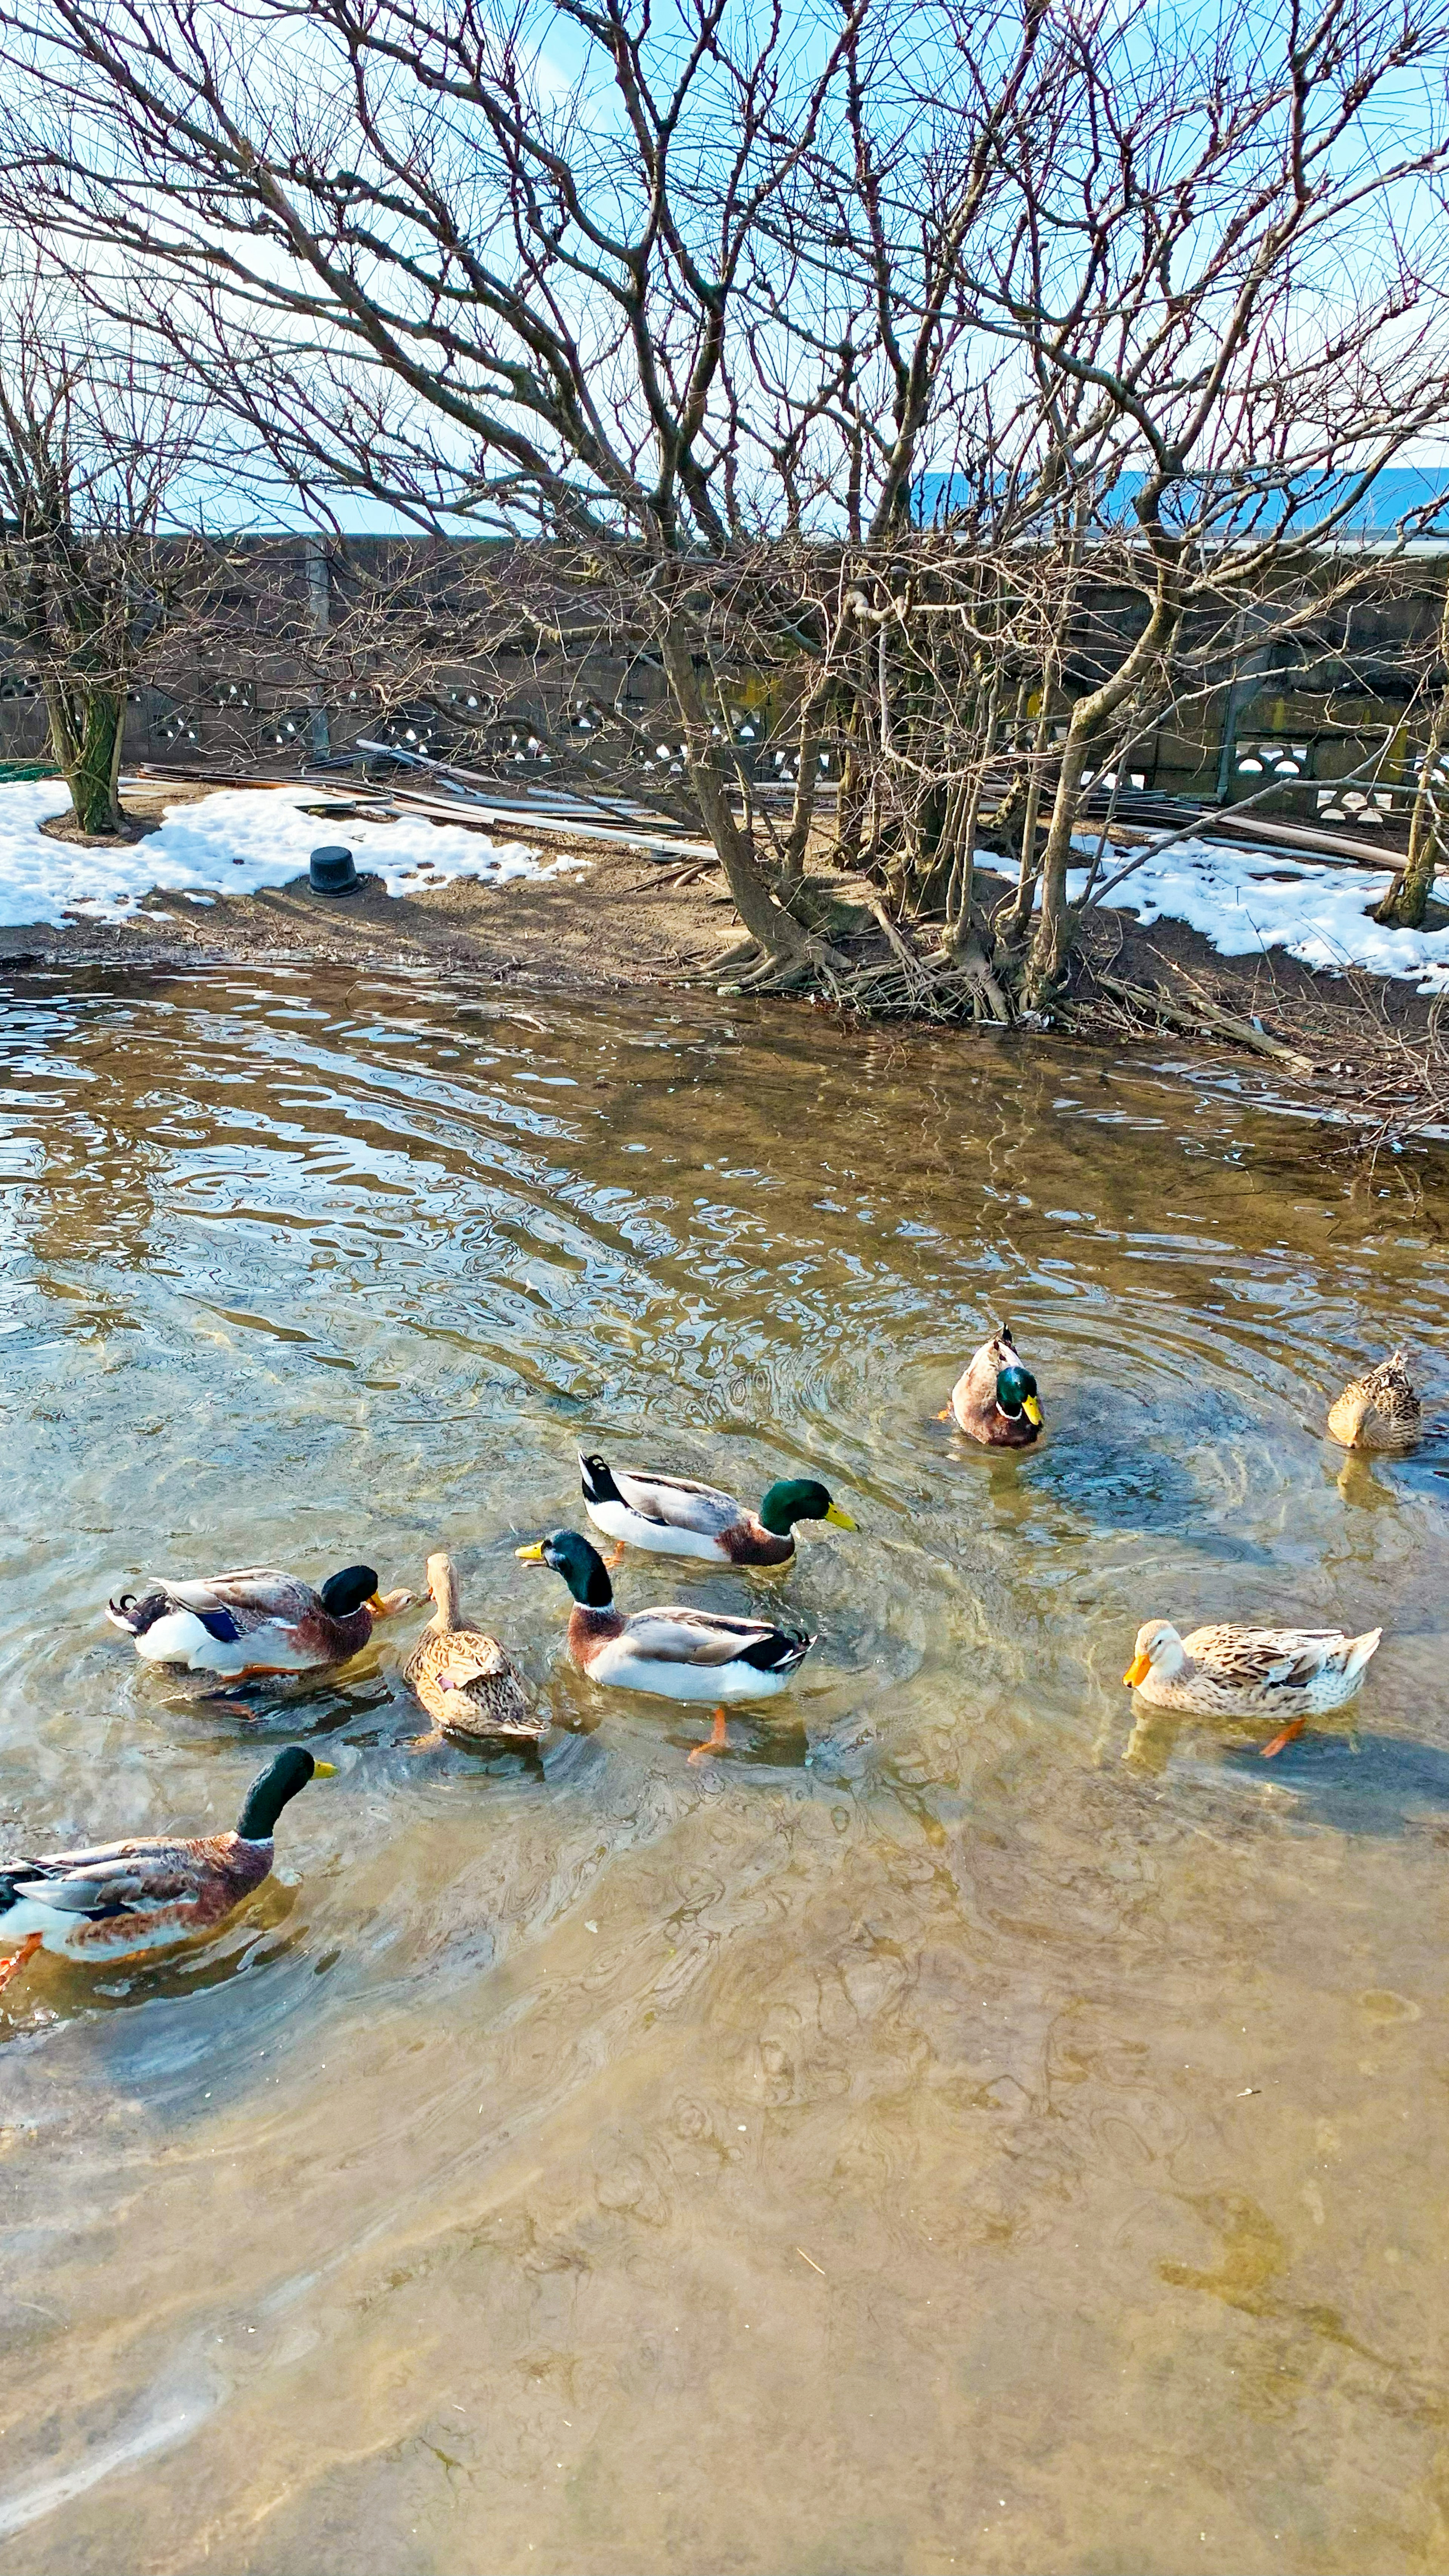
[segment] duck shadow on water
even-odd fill
[[[990,1453],[994,1474],[1020,1476],[1027,1491],[1066,1509],[1093,1530],[1169,1535],[1191,1546],[1196,1553],[1235,1563],[1267,1564],[1271,1552],[1240,1531],[1215,1525],[1225,1506],[1222,1485],[1196,1475],[1192,1462],[1168,1446],[1158,1427],[1147,1417],[1135,1433],[1119,1422],[1105,1422],[1086,1409],[1075,1419],[1064,1419],[1039,1447],[1009,1454]],[[1219,1441],[1241,1435],[1248,1426],[1239,1420],[1230,1427],[1219,1425],[1211,1435]]]
[[[1222,1757],[1222,1767],[1237,1776],[1270,1774],[1275,1786],[1295,1792],[1318,1820],[1353,1834],[1394,1835],[1416,1819],[1449,1817],[1449,1750],[1408,1739],[1379,1735],[1336,1736],[1309,1732],[1284,1748],[1268,1765],[1245,1745],[1228,1746]]]
[[[1289,1794],[1300,1818],[1352,1835],[1391,1838],[1424,1821],[1449,1820],[1449,1750],[1405,1738],[1361,1733],[1346,1735],[1309,1731],[1265,1763],[1260,1744],[1244,1740],[1199,1749],[1204,1766],[1260,1791],[1266,1787]],[[1162,1768],[1173,1745],[1158,1748]]]
[[[169,1676],[163,1705],[200,1727],[209,1727],[215,1743],[261,1740],[274,1733],[301,1740],[313,1736],[332,1737],[371,1719],[375,1735],[357,1741],[375,1740],[376,1723],[385,1711],[401,1708],[400,1695],[376,1672],[347,1685],[331,1673],[312,1673],[280,1681],[276,1675],[222,1683],[211,1677]]]

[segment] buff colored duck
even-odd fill
[[[712,1742],[689,1757],[725,1747],[725,1703],[762,1700],[786,1689],[814,1641],[806,1635],[764,1622],[680,1605],[650,1607],[626,1617],[615,1607],[610,1577],[599,1554],[580,1533],[560,1529],[541,1542],[517,1551],[520,1560],[544,1564],[564,1577],[574,1601],[566,1634],[570,1656],[578,1668],[599,1684],[687,1703],[716,1702]]]
[[[1044,1423],[1035,1377],[1021,1362],[1010,1327],[1005,1324],[976,1351],[952,1391],[950,1404],[938,1418],[953,1421],[962,1432],[984,1445],[1020,1448],[1034,1444]]]
[[[652,1472],[612,1469],[601,1456],[579,1453],[583,1499],[589,1520],[617,1543],[612,1563],[618,1563],[626,1543],[655,1554],[692,1558],[727,1566],[777,1568],[793,1562],[797,1551],[793,1525],[806,1520],[823,1521],[853,1532],[858,1525],[835,1503],[825,1485],[810,1479],[779,1480],[768,1487],[757,1514],[724,1491],[699,1483]]]
[[[1262,1752],[1269,1759],[1302,1731],[1310,1716],[1323,1715],[1350,1702],[1361,1688],[1364,1673],[1383,1636],[1380,1627],[1353,1637],[1342,1631],[1267,1630],[1225,1625],[1203,1626],[1183,1638],[1169,1621],[1146,1623],[1137,1634],[1133,1659],[1122,1679],[1151,1705],[1209,1716],[1266,1720],[1286,1718],[1287,1722]]]
[[[42,1949],[99,1965],[182,1942],[221,1924],[268,1876],[273,1866],[275,1824],[282,1807],[315,1777],[334,1776],[334,1766],[295,1746],[281,1750],[252,1783],[233,1832],[190,1839],[167,1837],[123,1840],[94,1848],[0,1862],[0,1939],[18,1940],[18,1949],[0,1961],[0,1990]]]
[[[359,1564],[334,1573],[316,1590],[296,1577],[273,1569],[251,1568],[190,1582],[160,1582],[139,1598],[127,1592],[108,1601],[107,1615],[113,1625],[132,1637],[137,1654],[145,1661],[238,1679],[254,1675],[294,1673],[345,1662],[367,1645],[375,1621],[408,1606],[412,1596],[404,1590],[379,1595],[377,1571]]]
[[[1418,1443],[1421,1425],[1421,1402],[1409,1375],[1403,1350],[1397,1348],[1385,1361],[1347,1385],[1330,1410],[1327,1423],[1329,1436],[1346,1449],[1404,1450]]]
[[[417,1740],[425,1745],[446,1738],[462,1742],[535,1741],[548,1732],[549,1718],[531,1711],[519,1674],[503,1646],[491,1634],[462,1625],[456,1571],[449,1555],[440,1551],[427,1559],[428,1588],[436,1606],[434,1618],[424,1630],[405,1668],[405,1678],[434,1722],[435,1735]]]

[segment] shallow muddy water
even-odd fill
[[[179,981],[16,985],[0,1001],[5,1157],[0,1841],[27,1850],[136,1830],[227,1826],[268,1745],[305,1740],[340,1767],[285,1811],[276,1877],[218,1939],[167,1964],[88,1973],[43,1959],[0,2004],[0,2178],[5,2192],[0,2571],[222,2570],[330,2576],[758,2571],[1389,2571],[1449,2568],[1449,2359],[1444,2351],[1449,1787],[1449,1441],[1387,1466],[1348,1463],[1320,1438],[1326,1391],[1403,1336],[1437,1410],[1449,1284],[1435,1167],[1349,1184],[1308,1129],[1084,1054],[841,1033],[807,1015],[555,1008],[413,978],[215,972]],[[732,1716],[724,1755],[691,1765],[709,1713],[596,1692],[561,1660],[567,1595],[513,1549],[579,1513],[576,1443],[759,1492],[776,1472],[822,1475],[861,1532],[809,1529],[783,1586],[629,1557],[620,1600],[783,1598],[820,1638],[790,1698]],[[101,1606],[143,1574],[275,1562],[314,1577],[362,1556],[397,1585],[446,1537],[471,1611],[507,1639],[556,1721],[538,1759],[409,1749],[421,1721],[399,1678],[419,1609],[342,1674],[218,1702],[140,1667]],[[1154,1614],[1386,1626],[1360,1708],[1263,1765],[1255,1735],[1134,1717],[1120,1678],[1138,1623]],[[971,1451],[933,1418],[969,1348],[1006,1315],[1040,1381],[1049,1428],[1025,1458]]]

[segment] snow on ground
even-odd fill
[[[37,826],[69,806],[63,783],[48,781],[0,783],[0,925],[59,924],[67,918],[122,920],[154,889],[205,905],[221,894],[249,893],[303,876],[313,847],[340,842],[395,895],[462,877],[493,885],[518,878],[567,873],[588,863],[565,857],[547,861],[520,841],[496,844],[481,832],[420,819],[332,822],[301,810],[327,793],[317,783],[299,782],[277,789],[222,789],[166,810],[162,828],[135,844],[113,849],[85,849],[45,837]],[[1221,955],[1237,956],[1279,947],[1316,969],[1355,966],[1412,982],[1425,994],[1449,990],[1449,928],[1424,933],[1383,929],[1368,917],[1389,883],[1389,871],[1323,866],[1274,850],[1193,839],[1146,859],[1108,899],[1113,907],[1137,912],[1145,927],[1164,916],[1182,921],[1206,937]],[[1123,852],[1105,854],[1104,877],[1126,864]],[[1086,869],[1071,872],[1070,897],[1081,899]]]
[[[588,863],[573,859],[546,860],[520,842],[495,843],[477,830],[410,817],[390,824],[360,820],[332,822],[300,808],[321,802],[327,791],[313,782],[268,789],[225,788],[166,810],[161,829],[130,846],[90,849],[48,838],[37,826],[69,808],[68,792],[59,780],[0,783],[0,926],[62,923],[67,917],[122,921],[152,889],[176,893],[194,904],[209,904],[220,894],[252,893],[305,875],[311,850],[330,843],[351,847],[360,870],[379,874],[393,896],[464,876],[493,886],[511,879],[569,872]]]
[[[1391,881],[1391,870],[1317,865],[1262,846],[1229,845],[1194,839],[1182,841],[1145,861],[1108,899],[1110,907],[1137,912],[1146,927],[1165,916],[1183,922],[1207,938],[1222,956],[1239,956],[1279,948],[1314,968],[1340,970],[1353,965],[1387,977],[1414,981],[1422,994],[1449,990],[1449,928],[1420,932],[1382,928],[1369,917]],[[1109,849],[1104,855],[1103,882],[1128,862],[1132,854]],[[1086,870],[1070,872],[1069,894],[1078,901],[1087,883]]]

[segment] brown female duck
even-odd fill
[[[461,1623],[457,1575],[450,1556],[440,1551],[427,1560],[428,1587],[437,1609],[405,1667],[405,1677],[435,1724],[436,1735],[417,1740],[423,1744],[445,1738],[465,1742],[498,1740],[535,1741],[548,1731],[549,1718],[531,1710],[516,1668],[496,1637]]]
[[[1403,1450],[1417,1444],[1421,1426],[1421,1402],[1409,1376],[1403,1350],[1397,1348],[1384,1362],[1349,1383],[1329,1411],[1327,1427],[1330,1437],[1347,1449]]]

